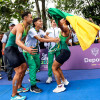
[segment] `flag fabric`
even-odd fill
[[[51,17],[53,17],[53,18],[58,25],[58,21],[63,18],[67,20],[71,25],[72,27],[75,31],[81,47],[83,50],[83,51],[87,49],[91,46],[92,43],[94,43],[95,38],[97,34],[98,30],[100,30],[100,27],[95,24],[88,21],[81,17],[74,15],[70,15],[72,14],[67,13],[55,8],[50,8],[49,7],[48,12]]]

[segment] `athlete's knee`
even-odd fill
[[[52,66],[52,70],[54,71],[57,70],[55,66]]]
[[[23,72],[27,70],[27,64],[25,63],[21,65],[22,69]]]
[[[21,76],[23,74],[23,70],[20,70],[15,73],[16,74],[18,75],[16,76]]]

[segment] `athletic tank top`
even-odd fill
[[[66,39],[69,37],[65,37],[61,35],[61,32],[59,35],[60,41],[60,45],[61,49],[65,49],[70,51],[68,45],[66,43]]]
[[[16,38],[16,35],[10,32],[9,37],[7,42],[6,47],[13,46],[17,48],[18,48],[18,46],[15,42]],[[21,23],[24,28],[24,31],[22,35],[22,39],[27,35],[27,31],[26,31],[24,26],[23,23]]]

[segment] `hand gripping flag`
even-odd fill
[[[49,7],[48,12],[51,17],[53,17],[53,18],[58,25],[58,21],[63,18],[67,20],[71,25],[75,31],[81,47],[83,50],[83,51],[87,49],[91,46],[92,43],[94,43],[95,38],[97,34],[98,30],[100,30],[100,27],[96,25],[95,24],[90,22],[86,20],[81,17],[74,15],[72,15],[68,13],[61,11],[58,9],[54,8],[50,8]]]

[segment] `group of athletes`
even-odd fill
[[[24,76],[27,69],[27,65],[28,63],[29,68],[30,82],[31,85],[30,90],[32,92],[39,93],[43,91],[41,89],[37,87],[36,83],[38,79],[36,79],[36,74],[40,66],[40,62],[39,45],[40,42],[44,42],[47,43],[48,47],[48,78],[46,81],[46,83],[51,83],[52,81],[52,70],[57,83],[57,87],[53,90],[53,92],[58,93],[66,90],[65,89],[64,85],[68,85],[69,83],[65,77],[64,76],[62,71],[60,67],[63,63],[69,59],[70,55],[71,54],[67,44],[70,38],[70,34],[68,26],[65,19],[62,19],[58,21],[58,28],[57,26],[54,19],[51,19],[51,27],[44,32],[42,29],[43,23],[41,19],[42,18],[32,18],[32,14],[29,12],[24,12],[22,15],[22,19],[23,19],[22,23],[17,24],[10,32],[8,40],[6,44],[4,53],[7,58],[10,65],[11,66],[14,68],[15,74],[13,78],[13,80],[12,87],[13,85],[11,100],[25,100],[26,98],[26,96],[22,96],[18,94],[21,92],[25,92],[29,91],[29,88],[24,88],[22,85],[22,81]],[[23,55],[18,49],[18,47],[22,48],[23,50]],[[32,23],[32,28],[28,29],[28,26],[31,25]],[[54,57],[55,55],[55,59],[53,62]],[[27,64],[26,63],[27,61]]]

